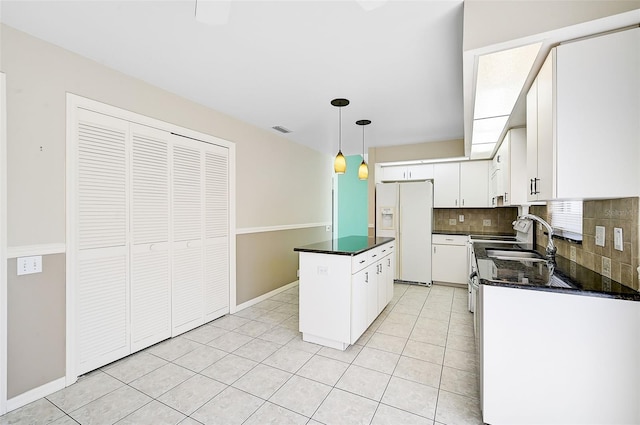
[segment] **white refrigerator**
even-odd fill
[[[431,270],[431,241],[432,225],[433,185],[431,181],[416,182],[384,183],[376,184],[376,219],[375,226],[376,236],[381,237],[396,237],[396,280],[431,285],[432,281]]]

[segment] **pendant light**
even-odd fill
[[[340,108],[339,117],[339,151],[334,161],[334,169],[335,173],[340,174],[344,174],[346,171],[346,159],[341,151],[341,110]],[[341,108],[349,104],[349,100],[340,98],[331,101],[331,105]]]
[[[372,122],[369,120],[360,120],[355,122],[356,124],[362,126],[362,161],[359,167],[358,172],[358,178],[361,180],[366,180],[368,177],[368,166],[365,160],[365,145],[364,126],[368,125]]]

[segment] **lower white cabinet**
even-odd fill
[[[467,241],[469,236],[453,235],[432,235],[432,280],[435,282],[441,282],[461,284],[467,284],[468,278],[468,261],[467,257],[468,253]]]
[[[480,285],[479,307],[480,321],[479,358],[482,422],[494,425],[539,424],[640,424],[638,404],[640,393],[638,361],[640,357],[640,302],[592,296],[484,285]]]
[[[342,350],[356,342],[391,300],[393,296],[393,280],[395,272],[395,240],[373,248],[356,256],[309,252],[299,252],[300,284],[300,298],[299,329],[303,336],[303,340]]]

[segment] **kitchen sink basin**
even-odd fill
[[[539,253],[535,251],[531,250],[503,249],[492,249],[490,248],[485,250],[488,257],[503,260],[526,261],[547,261],[547,259]]]

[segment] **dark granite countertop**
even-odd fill
[[[330,240],[294,248],[295,252],[308,252],[326,254],[345,255],[354,256],[367,251],[381,245],[396,239],[392,237],[379,237],[371,238],[364,236],[350,236],[337,239]]]
[[[622,299],[636,301],[640,301],[640,293],[628,287],[601,275],[563,257],[557,256],[556,263],[550,283],[549,268],[545,262],[503,260],[487,257],[486,248],[508,249],[513,248],[535,250],[544,256],[544,252],[529,244],[502,244],[475,242],[474,249],[478,264],[478,271],[481,284],[535,290]]]

